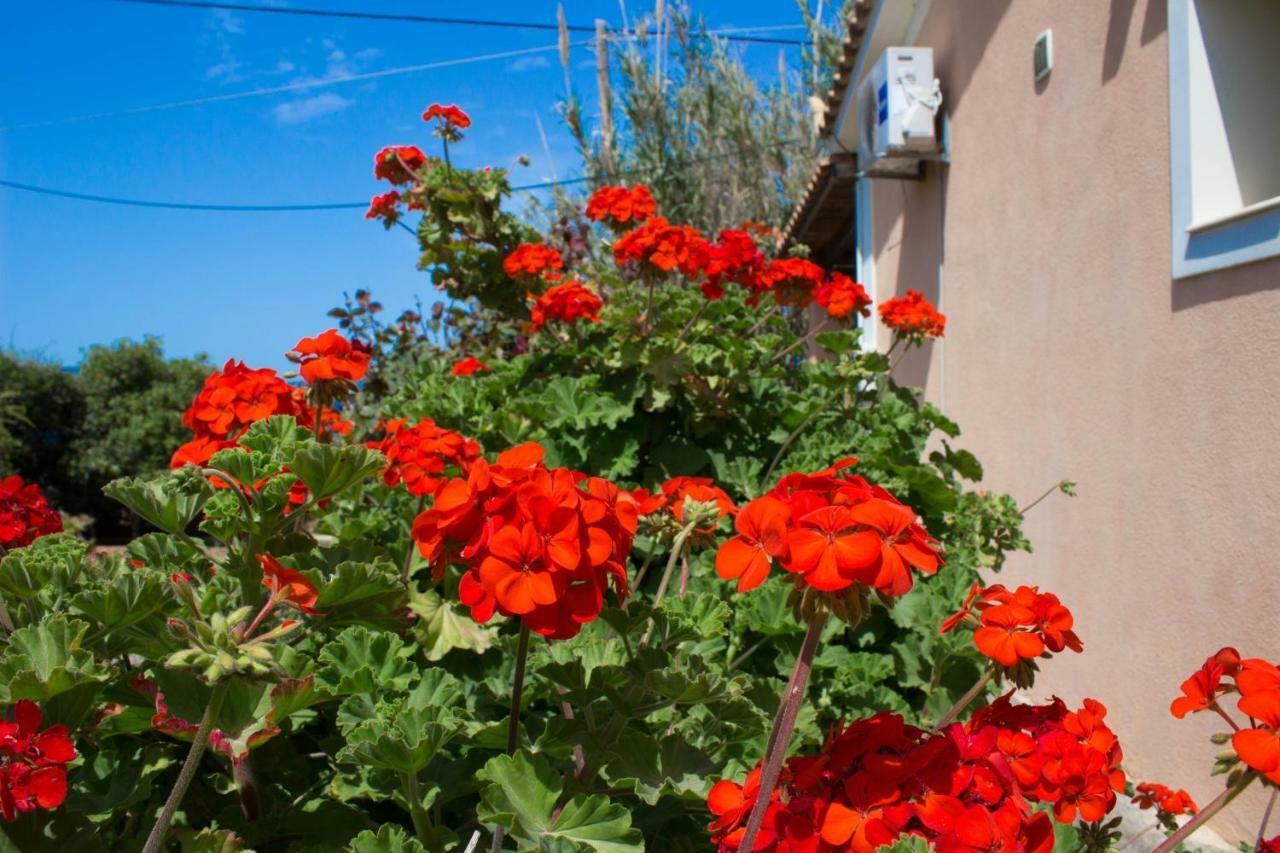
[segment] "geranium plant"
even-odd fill
[[[61,526],[36,485],[0,480],[0,834],[20,850],[540,851],[725,850],[1103,850],[1121,841],[1113,808],[1127,788],[1120,743],[1101,702],[1022,704],[1014,699],[1054,654],[1084,652],[1067,605],[1040,588],[994,584],[1008,552],[1026,548],[1021,511],[1011,497],[974,489],[983,471],[942,412],[893,380],[890,355],[861,349],[861,322],[876,310],[896,336],[889,353],[944,335],[946,319],[917,293],[875,306],[858,282],[798,255],[776,256],[772,230],[749,222],[711,235],[668,219],[644,185],[605,185],[542,234],[501,207],[509,189],[503,169],[462,170],[449,155],[472,123],[460,108],[433,104],[424,114],[445,146],[439,158],[406,144],[377,153],[374,174],[394,186],[374,199],[368,216],[416,231],[430,278],[449,308],[410,311],[386,325],[367,290],[331,313],[338,325],[285,349],[297,375],[231,361],[209,375],[182,418],[191,433],[162,477],[118,479],[106,491],[151,526],[119,554],[95,554]],[[1280,669],[1223,649],[1183,686],[1174,714],[1211,711],[1227,722],[1224,793],[1198,813],[1186,792],[1145,781],[1132,794],[1174,845],[1247,786],[1280,782]],[[1239,723],[1223,703],[1238,692]]]

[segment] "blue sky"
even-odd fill
[[[554,109],[564,90],[564,76],[555,51],[179,108],[28,127],[13,127],[317,80],[335,80],[382,70],[555,44],[554,32],[425,25],[157,7],[96,0],[14,5],[0,34],[0,175],[6,180],[95,195],[215,204],[305,204],[360,201],[381,190],[372,177],[372,155],[385,144],[415,143],[430,151],[433,140],[418,116],[430,101],[457,102],[473,116],[472,134],[453,154],[462,165],[509,165],[523,153],[532,166],[514,171],[513,184],[576,175],[578,159]],[[392,315],[432,292],[416,266],[416,243],[410,234],[363,221],[362,210],[276,213],[224,213],[142,209],[47,197],[0,187],[0,346],[75,365],[88,344],[159,334],[171,356],[206,352],[216,363],[234,355],[255,365],[284,366],[283,353],[300,337],[326,328],[325,312],[347,291],[370,287]],[[302,7],[555,22],[555,2],[424,3],[407,0],[297,0]],[[799,24],[800,15],[790,0],[705,0],[693,4],[713,28]],[[621,22],[618,2],[566,0],[569,23]],[[573,83],[584,96],[594,97],[594,54],[582,46],[572,51]],[[749,66],[763,75],[776,74],[778,45],[740,45]],[[761,34],[798,38],[801,30]]]

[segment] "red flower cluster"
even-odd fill
[[[25,484],[19,475],[11,475],[0,479],[0,548],[9,549],[26,546],[41,536],[62,531],[62,519],[58,512],[49,506],[44,495],[35,483]]]
[[[1270,839],[1263,840],[1256,848],[1255,853],[1280,853],[1280,834]]]
[[[943,338],[945,327],[945,318],[919,291],[908,290],[905,296],[892,298],[882,302],[878,309],[884,324],[905,338],[919,341],[928,338]]]
[[[627,590],[626,561],[636,529],[637,511],[633,497],[608,481],[564,469],[548,469],[542,462],[543,448],[531,442],[503,452],[492,465],[478,458],[464,477],[447,481],[436,494],[434,506],[417,517],[412,530],[421,552],[439,576],[448,562],[463,562],[467,567],[459,586],[459,597],[479,623],[489,620],[496,610],[505,616],[518,616],[530,630],[552,639],[570,638],[599,615],[610,580],[621,597]]]
[[[721,298],[724,294],[723,282],[732,281],[755,293],[760,288],[759,276],[766,263],[765,257],[752,237],[745,230],[727,229],[721,232],[718,240],[709,247],[704,270],[705,278],[701,286],[704,296],[713,301]]]
[[[771,260],[759,277],[760,289],[772,291],[775,302],[780,305],[803,307],[809,305],[814,299],[816,291],[821,287],[826,278],[824,271],[817,264],[802,258],[781,258]]]
[[[1236,753],[1245,764],[1274,783],[1280,784],[1280,666],[1260,658],[1241,659],[1235,649],[1227,647],[1205,661],[1205,665],[1182,684],[1183,696],[1174,701],[1170,711],[1180,719],[1187,713],[1210,709],[1223,713],[1218,703],[1218,697],[1236,691],[1240,697],[1236,704],[1238,710],[1249,718],[1251,726],[1239,728],[1232,736],[1232,745]],[[1235,686],[1222,684],[1224,678],[1232,678]]]
[[[562,269],[563,263],[561,253],[553,248],[540,243],[536,244],[525,243],[518,246],[504,261],[504,269],[509,278],[516,280],[524,278],[537,278],[546,274],[553,275]]]
[[[603,186],[596,190],[589,199],[586,209],[587,218],[594,221],[604,221],[617,228],[626,228],[633,224],[643,223],[656,213],[656,203],[648,187],[642,184],[638,184],[633,187],[619,186]]]
[[[444,126],[461,129],[470,128],[471,120],[467,114],[455,104],[445,106],[437,103],[432,103],[422,115],[423,121],[430,121],[437,118]]]
[[[484,362],[470,355],[469,357],[455,362],[451,369],[451,375],[456,376],[470,376],[480,372],[490,372],[491,368]]]
[[[687,500],[716,504],[720,518],[736,513],[737,509],[733,501],[723,490],[716,486],[711,478],[681,476],[668,480],[662,484],[659,492],[651,494],[644,490],[638,490],[632,494],[637,499],[639,516],[647,516],[660,512],[667,512],[678,521],[684,522],[683,507]]]
[[[366,220],[382,219],[387,228],[392,227],[400,218],[399,203],[402,197],[398,191],[392,190],[373,197],[368,210],[365,215]]]
[[[968,724],[954,724],[939,735],[907,725],[901,717],[888,711],[833,729],[818,755],[793,757],[786,763],[754,851],[853,851],[869,853],[903,835],[923,836],[937,851],[1032,851],[1044,853],[1053,849],[1053,830],[1047,813],[1031,811],[1032,802],[1049,803],[1058,822],[1097,821],[1112,809],[1124,779],[1118,767],[1122,754],[1117,740],[1103,720],[1107,709],[1089,698],[1080,710],[1070,713],[1060,699],[1044,706],[1014,706],[1006,696],[976,713]],[[723,780],[712,787],[707,804],[716,818],[709,828],[721,851],[736,850],[743,837],[745,820],[758,796],[759,768],[748,775],[745,786]]]
[[[304,380],[311,385],[329,382],[357,382],[365,376],[370,362],[370,353],[366,348],[340,335],[336,329],[330,329],[315,337],[303,337],[287,357],[300,364],[300,372]]]
[[[302,390],[288,385],[272,368],[250,369],[242,362],[228,360],[222,370],[211,373],[183,417],[183,423],[195,433],[194,439],[178,449],[171,458],[171,467],[178,468],[188,463],[202,465],[220,450],[233,447],[252,423],[277,415],[295,416],[300,426],[309,427],[313,424],[313,413],[305,404]]]
[[[20,700],[13,706],[12,719],[0,718],[0,816],[7,822],[14,822],[21,813],[42,809],[51,810],[62,804],[67,794],[66,765],[75,759],[77,754],[66,726],[58,724],[41,731],[42,715],[38,706],[30,700]]]
[[[1193,815],[1199,810],[1187,791],[1180,789],[1176,791],[1158,783],[1144,782],[1136,786],[1132,802],[1144,810],[1155,807],[1160,819],[1170,819],[1182,815]]]
[[[1233,690],[1232,685],[1223,685],[1221,680],[1225,677],[1235,678],[1241,667],[1241,658],[1235,648],[1225,647],[1207,659],[1202,667],[1183,682],[1181,686],[1182,696],[1174,700],[1170,709],[1173,716],[1181,720],[1188,714],[1215,707],[1219,695]]]
[[[699,230],[687,225],[671,225],[664,217],[654,216],[638,227],[619,238],[612,247],[617,265],[633,263],[646,270],[663,274],[676,270],[691,278],[698,276],[707,263],[710,246]]]
[[[379,441],[368,443],[369,447],[382,453],[389,461],[383,472],[383,479],[391,487],[403,482],[409,493],[416,496],[423,496],[435,493],[444,480],[456,473],[465,475],[471,464],[481,457],[481,449],[478,443],[454,431],[439,427],[430,419],[424,419],[409,427],[404,418],[384,423],[385,437]]]
[[[853,313],[866,317],[870,316],[870,298],[861,284],[842,274],[834,271],[815,291],[815,301],[833,317],[843,318]]]
[[[410,145],[385,147],[376,154],[374,174],[376,179],[389,181],[394,185],[402,185],[414,181],[417,172],[426,164],[426,156],[418,147]]]
[[[595,292],[577,280],[570,280],[553,286],[540,296],[528,295],[535,300],[531,313],[531,319],[534,330],[539,330],[550,320],[571,324],[583,318],[597,324],[600,320],[600,312],[603,307],[603,302]]]
[[[783,477],[771,491],[746,505],[735,520],[738,535],[723,544],[716,555],[716,571],[722,579],[738,579],[738,590],[743,593],[760,585],[768,574],[775,558],[797,581],[822,592],[841,592],[858,583],[891,597],[904,594],[913,587],[909,567],[930,575],[942,564],[935,542],[917,522],[914,511],[880,487],[873,486],[860,476],[840,472],[857,461],[849,458],[826,470],[810,474],[793,474]]]
[[[278,600],[290,602],[304,613],[316,615],[320,612],[313,608],[318,598],[318,591],[314,584],[301,572],[284,566],[274,557],[269,554],[257,556],[263,570],[263,578],[262,583]]]
[[[1053,593],[1039,593],[1038,587],[1020,586],[1012,592],[999,584],[983,589],[975,582],[967,596],[961,610],[944,621],[938,633],[947,633],[963,621],[975,626],[974,642],[979,651],[1004,667],[1015,667],[1020,661],[1037,658],[1047,651],[1058,653],[1068,648],[1077,653],[1082,652],[1082,644],[1073,630],[1073,615]]]

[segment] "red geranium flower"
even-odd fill
[[[1159,816],[1171,818],[1183,815],[1193,815],[1199,810],[1190,796],[1185,790],[1174,790],[1158,783],[1145,782],[1137,784],[1131,801],[1144,810],[1156,808]]]
[[[889,299],[879,305],[879,312],[884,323],[904,338],[918,343],[926,338],[942,338],[945,330],[945,318],[919,291],[909,290],[904,296]]]
[[[589,478],[567,469],[548,469],[542,462],[543,448],[531,443],[504,451],[492,465],[477,458],[464,475],[445,482],[436,492],[433,506],[418,516],[413,525],[413,537],[439,577],[448,563],[459,563],[466,567],[458,587],[459,597],[477,621],[487,621],[495,612],[520,618],[532,631],[554,639],[571,637],[601,612],[605,592],[611,584],[620,597],[627,592],[626,561],[636,527],[636,510],[632,495],[599,478]]]
[[[503,266],[506,273],[513,280],[525,278],[537,278],[546,274],[550,276],[563,268],[563,260],[560,252],[541,243],[533,244],[524,243],[519,245],[512,253],[505,258]]]
[[[63,526],[60,514],[49,506],[44,495],[35,483],[26,483],[17,475],[11,475],[0,479],[0,548],[9,549],[26,546],[41,536],[61,531]]]
[[[402,185],[415,181],[416,173],[426,165],[426,156],[418,147],[410,145],[384,147],[375,157],[375,178],[379,180],[387,180],[394,185]]]
[[[482,361],[472,356],[470,356],[454,363],[451,370],[451,375],[456,376],[470,376],[478,372],[490,372],[491,368]]]
[[[1239,668],[1240,660],[1239,654],[1234,648],[1226,647],[1205,661],[1203,666],[1184,681],[1181,686],[1182,696],[1174,700],[1170,708],[1172,715],[1181,720],[1188,714],[1207,709],[1216,701],[1218,695],[1225,690],[1221,683],[1224,675],[1234,675]]]
[[[338,333],[336,329],[330,329],[313,338],[303,337],[288,356],[300,364],[300,374],[309,385],[326,382],[343,381],[354,383],[363,378],[369,366],[370,358],[368,351],[355,345],[349,340]]]
[[[301,572],[281,565],[277,559],[268,554],[257,556],[263,570],[262,584],[281,600],[290,602],[303,612],[314,615],[319,613],[314,607],[318,597],[318,592],[314,584]]]
[[[387,458],[387,465],[383,472],[383,480],[391,487],[403,482],[409,493],[418,496],[434,494],[445,480],[454,473],[465,474],[471,464],[481,457],[481,448],[477,442],[458,433],[438,426],[430,419],[423,419],[410,427],[404,418],[384,423],[385,437],[379,441],[368,443],[369,447],[382,453]]]
[[[650,272],[664,274],[676,270],[691,278],[700,275],[708,259],[710,247],[700,231],[688,225],[673,226],[662,216],[654,216],[635,229],[623,235],[613,245],[615,260],[619,265],[633,263]]]
[[[759,277],[760,289],[772,291],[776,304],[803,307],[809,305],[814,299],[815,293],[825,279],[825,274],[821,267],[804,258],[785,258],[771,260]]]
[[[701,286],[704,296],[711,300],[719,300],[724,294],[723,281],[732,281],[754,293],[760,289],[759,276],[767,262],[765,257],[750,234],[743,230],[726,229],[722,231],[717,241],[708,248],[704,272],[706,277]]]
[[[815,290],[815,301],[828,312],[831,317],[843,318],[853,313],[866,317],[870,316],[869,308],[871,301],[863,286],[845,275],[835,271]]]
[[[597,294],[578,280],[570,280],[553,286],[540,296],[529,295],[535,300],[531,315],[533,330],[539,330],[550,320],[571,324],[581,319],[585,319],[595,323],[600,322],[600,312],[604,304]]]
[[[423,121],[430,121],[437,118],[444,126],[462,129],[470,127],[471,123],[470,117],[454,103],[446,106],[433,102],[422,115]]]
[[[1020,661],[1034,659],[1047,651],[1057,653],[1069,648],[1076,652],[1082,651],[1082,644],[1073,630],[1073,615],[1053,593],[1040,593],[1038,587],[1020,586],[1012,592],[999,584],[983,589],[976,582],[969,592],[961,610],[944,621],[939,633],[947,633],[962,622],[975,625],[974,643],[983,654],[1005,667],[1015,667]]]
[[[811,474],[794,474],[783,477],[770,493],[746,505],[739,516],[738,535],[722,545],[717,557],[717,570],[722,579],[739,579],[739,591],[748,591],[764,580],[774,557],[799,582],[823,592],[840,593],[858,584],[887,596],[903,595],[912,585],[908,567],[932,574],[941,564],[934,541],[915,521],[915,513],[882,489],[872,486],[859,476],[839,472],[857,460],[844,460],[829,469]],[[775,536],[779,524],[785,529],[781,546]]]
[[[66,726],[58,724],[41,731],[42,715],[38,706],[30,700],[20,700],[13,706],[12,719],[0,718],[0,817],[9,822],[15,821],[20,814],[38,809],[54,809],[64,802],[67,790],[65,765],[75,759],[77,754]]]
[[[392,227],[400,218],[399,203],[402,197],[398,191],[392,190],[373,197],[368,210],[365,215],[366,220],[382,219],[386,229]]]
[[[603,186],[596,190],[589,199],[586,209],[587,218],[594,221],[604,221],[617,228],[624,228],[645,222],[656,213],[656,203],[649,189],[644,185],[638,184],[633,187],[619,186]]]

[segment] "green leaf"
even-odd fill
[[[721,636],[726,632],[728,624],[732,617],[732,609],[716,595],[709,593],[690,592],[683,598],[672,596],[665,598],[660,606],[660,610],[673,620],[695,632],[700,639],[706,640]]]
[[[453,649],[465,649],[481,654],[492,646],[497,632],[496,626],[485,626],[478,623],[461,606],[447,601],[434,590],[411,594],[409,606],[418,617],[413,628],[414,636],[428,661],[438,661]]]
[[[0,660],[0,697],[5,701],[24,699],[45,701],[84,685],[94,685],[107,680],[109,672],[90,652],[81,648],[81,642],[89,627],[87,623],[78,620],[68,621],[63,615],[55,615],[38,624],[19,629],[12,634]]]
[[[853,329],[820,333],[815,336],[815,340],[821,347],[834,355],[838,355],[857,350],[859,346],[859,342],[861,335],[861,329]]]
[[[28,546],[11,551],[0,563],[0,593],[24,599],[34,599],[50,589],[64,589],[81,573],[87,548],[86,544],[73,535],[64,533],[41,537]]]
[[[320,500],[338,494],[352,485],[378,472],[387,462],[380,453],[360,445],[337,446],[324,444],[313,444],[299,447],[288,459],[287,467],[302,480],[313,499]]]
[[[322,649],[319,656],[320,668],[316,675],[316,684],[331,695],[341,695],[406,690],[417,674],[416,666],[407,659],[411,649],[406,649],[402,640],[393,633],[372,631],[362,626],[355,626],[346,629]]]
[[[542,834],[552,851],[576,851],[584,848],[602,853],[641,853],[645,850],[643,838],[639,830],[631,827],[631,815],[624,806],[600,795],[588,796],[580,795],[569,801],[551,826]]]
[[[426,853],[425,848],[418,840],[407,835],[402,827],[392,824],[380,826],[376,835],[371,830],[366,830],[357,835],[346,848],[347,853]]]
[[[325,615],[326,622],[334,626],[353,623],[391,627],[403,624],[407,602],[407,594],[395,567],[390,561],[384,559],[369,563],[343,562],[337,565],[332,576],[319,590],[315,608]]]
[[[297,445],[308,441],[311,436],[310,432],[298,426],[294,417],[276,415],[261,421],[254,422],[239,440],[239,444],[251,450],[267,454],[279,453],[286,456],[293,452]]]
[[[69,603],[72,608],[110,630],[118,630],[138,623],[163,610],[172,601],[166,581],[156,572],[140,570],[116,576],[107,583],[88,588],[71,598]]]
[[[105,495],[121,503],[158,528],[172,534],[181,534],[200,513],[214,490],[195,469],[189,467],[149,480],[126,478],[114,480],[102,489]]]

